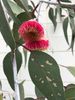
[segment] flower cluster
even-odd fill
[[[43,27],[36,21],[27,21],[23,22],[21,26],[19,28],[18,32],[20,36],[21,37],[22,37],[24,41],[24,45],[23,46],[29,50],[33,51],[34,50],[43,50],[48,48],[49,43],[47,39],[45,39],[45,36]]]

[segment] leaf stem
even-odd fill
[[[13,69],[14,81],[15,93],[15,100],[20,100],[20,96],[19,87],[18,83],[16,82],[17,78],[17,69],[16,58],[15,53],[13,53],[14,57],[13,58]]]

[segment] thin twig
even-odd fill
[[[59,64],[59,66],[66,68],[70,67],[74,67],[75,69],[75,66],[67,66]]]
[[[75,9],[75,4],[71,3],[60,2],[60,5],[61,7],[66,8]],[[41,0],[41,1],[39,2],[44,3],[57,6],[58,4],[59,6],[59,3],[58,2],[46,1]]]
[[[59,64],[59,66],[66,68],[69,67],[64,65]]]

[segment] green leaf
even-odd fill
[[[71,73],[74,77],[75,75],[75,67],[68,66],[70,67],[66,67]]]
[[[49,11],[49,17],[51,20],[54,26],[54,31],[56,28],[56,24],[57,26],[56,19],[56,15],[55,17],[53,8],[50,8]]]
[[[75,13],[73,9],[68,9],[69,15],[69,17],[74,18],[75,17]]]
[[[75,39],[75,26],[74,21],[74,17],[71,17],[70,15],[70,24],[72,32],[72,37],[70,47],[72,50],[72,54],[73,52],[74,45]]]
[[[20,7],[24,9],[23,1],[21,0],[14,0]],[[27,1],[28,0],[26,0],[26,1]]]
[[[16,58],[17,67],[17,71],[18,73],[22,64],[22,54],[18,51],[20,50],[16,50],[15,52]]]
[[[28,7],[29,11],[33,11],[33,7],[30,5],[28,5]]]
[[[9,4],[7,0],[2,0],[4,4],[5,8],[6,8],[8,13],[17,24],[20,24],[19,20],[17,19],[12,11],[12,9],[11,9]]]
[[[75,32],[73,30],[72,32],[72,37],[70,47],[72,50],[72,54],[73,52],[74,45],[75,39]]]
[[[66,100],[75,100],[75,85],[74,84],[72,85],[68,85],[66,88],[65,92],[65,96]]]
[[[38,88],[35,86],[35,91],[37,98],[41,100],[45,100],[45,99],[44,95],[40,92]]]
[[[15,3],[10,0],[7,0],[10,6],[12,11],[13,11],[13,13],[17,15],[21,13],[22,12],[24,11]]]
[[[0,100],[3,100],[3,96],[4,95],[0,94]]]
[[[54,59],[49,55],[43,52],[39,51],[34,51],[32,52],[31,52],[29,60],[29,62],[28,66],[30,75],[32,80],[37,87],[40,91],[42,93],[43,93],[46,98],[48,98],[48,100],[65,100],[64,95],[64,93],[62,81],[60,75],[60,73],[58,65]]]
[[[64,35],[67,43],[69,44],[67,31],[68,25],[68,17],[64,19],[63,26]]]
[[[24,81],[19,84],[20,96],[20,100],[24,100],[24,89],[23,85]]]
[[[59,1],[66,2],[72,2],[69,0],[61,0]]]
[[[28,8],[28,0],[20,0],[22,3],[24,7],[26,7],[27,10]]]
[[[57,7],[55,10],[55,20],[57,17]]]
[[[18,30],[20,25],[17,25],[15,22],[13,25],[13,34],[16,42],[19,42],[19,36]],[[21,13],[16,17],[20,20],[21,24],[25,21],[30,20],[30,18],[29,18],[27,13],[25,12]],[[36,16],[34,15],[31,17],[34,18]],[[20,41],[21,42],[23,43],[21,40]],[[30,13],[31,13],[31,12],[30,11]],[[20,42],[20,44],[21,44],[21,43]]]
[[[10,85],[13,90],[14,88],[14,82],[13,69],[13,65],[12,64],[13,56],[11,52],[9,53],[5,56],[5,57],[3,61],[3,66],[4,72],[7,78]]]
[[[25,64],[26,65],[28,57],[27,54],[27,50],[25,49],[23,49],[24,52]]]
[[[28,4],[27,0],[13,0],[23,9],[24,9],[29,18],[31,18],[31,15],[28,10]]]
[[[10,29],[9,25],[7,21],[2,7],[1,2],[0,3],[0,30],[5,41],[10,47],[13,51],[15,48],[15,44],[14,39],[12,35],[12,33]]]

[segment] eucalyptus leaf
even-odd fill
[[[18,20],[12,11],[12,10],[7,0],[2,0],[4,4],[5,8],[6,8],[8,13],[17,24],[20,24],[19,20]]]
[[[14,0],[17,4],[18,5],[23,9],[24,9],[24,7],[21,1],[19,0]]]
[[[68,9],[69,15],[70,17],[74,18],[75,17],[75,13],[73,9]]]
[[[14,0],[24,11],[25,9],[25,11],[29,18],[31,18],[31,14],[29,12],[27,8],[28,8],[28,4],[27,0]],[[25,3],[26,3],[26,4],[25,5]]]
[[[17,15],[21,13],[22,11],[23,13],[23,9],[20,9],[22,8],[17,5],[17,4],[10,0],[7,0],[10,6],[12,11],[13,11],[13,13]]]
[[[16,58],[17,67],[17,71],[18,73],[20,69],[22,64],[22,55],[19,50],[16,50],[15,52]]]
[[[70,67],[66,67],[71,73],[74,77],[75,75],[75,67],[68,66]]]
[[[56,24],[57,26],[56,19],[56,15],[55,17],[53,8],[50,8],[49,11],[49,17],[52,22],[54,26],[54,31],[56,28]]]
[[[25,61],[25,66],[27,64],[27,60],[28,58],[27,54],[27,50],[25,49],[23,49]]]
[[[19,84],[20,96],[20,100],[24,100],[24,89],[23,85],[24,81]]]
[[[74,17],[71,17],[70,15],[70,25],[72,32],[72,37],[70,47],[72,50],[72,54],[73,52],[74,45],[75,39],[75,26],[74,21]]]
[[[55,10],[55,20],[57,17],[57,7]]]
[[[30,5],[28,5],[28,7],[29,11],[33,11],[33,7]]]
[[[69,44],[68,37],[67,29],[68,27],[68,17],[64,19],[63,24],[63,29],[65,38],[67,43]]]
[[[30,55],[28,66],[30,75],[31,78],[34,83],[43,95],[49,100],[65,100],[64,95],[63,85],[62,82],[59,69],[58,65],[54,59],[49,55],[41,51],[32,51]]]
[[[27,10],[28,8],[28,0],[20,0],[24,6],[24,8],[25,6]]]
[[[3,61],[3,69],[6,76],[10,85],[13,90],[14,90],[14,81],[13,70],[12,59],[13,61],[13,56],[11,52],[9,52],[5,57]]]
[[[66,100],[75,100],[75,85],[74,84],[70,86],[70,85],[67,86],[65,92],[65,96]]]
[[[74,34],[75,32],[73,30],[72,32],[72,37],[70,47],[72,51],[73,54],[73,51],[75,39],[75,35]]]
[[[0,3],[0,30],[5,41],[10,47],[13,51],[15,48],[15,43],[14,39],[12,35],[12,33],[9,26],[8,22],[7,22],[5,14],[2,7],[1,2]]]
[[[69,0],[61,0],[59,1],[66,2],[72,2]]]

